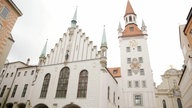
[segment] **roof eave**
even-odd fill
[[[17,12],[21,17],[23,14],[20,10],[15,4],[12,0],[7,0],[13,7]]]

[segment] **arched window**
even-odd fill
[[[60,71],[58,83],[57,87],[56,96],[57,97],[61,98],[62,97],[66,97],[67,90],[68,86],[68,83],[70,71],[68,67],[65,67]]]
[[[166,101],[164,100],[162,101],[163,105],[163,108],[166,108]]]
[[[87,70],[84,70],[80,72],[79,78],[78,89],[77,96],[78,98],[82,98],[86,97],[87,91],[88,78],[88,74]]]
[[[177,98],[178,108],[182,108],[182,103],[180,99],[181,98]]]
[[[42,87],[41,91],[40,98],[45,98],[47,93],[50,80],[51,75],[49,73],[45,75]]]
[[[132,22],[132,18],[133,17],[129,16],[129,22]]]

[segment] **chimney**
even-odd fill
[[[28,58],[26,64],[29,65],[30,59],[31,58]]]

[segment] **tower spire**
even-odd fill
[[[118,29],[117,29],[119,36],[121,34],[123,29],[122,30],[121,23],[119,21]]]
[[[77,6],[73,17],[71,21],[71,27],[75,27],[77,22]]]
[[[105,31],[105,26],[104,24],[103,34],[101,43],[101,47],[107,47],[106,32]]]
[[[45,58],[47,46],[47,43],[48,39],[47,39],[43,49],[39,58]]]
[[[128,0],[126,9],[124,17],[125,16],[129,14],[133,14],[136,15],[134,11],[130,2],[128,1],[130,0]]]
[[[142,20],[142,24],[141,31],[144,33],[142,34],[147,34],[147,26],[145,24],[143,18]]]

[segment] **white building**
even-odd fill
[[[141,30],[137,27],[136,20],[136,16],[129,1],[128,2],[125,17],[124,16],[126,25],[123,32],[120,24],[118,29],[121,55],[121,67],[111,68],[107,69],[107,47],[108,49],[106,38],[105,27],[104,29],[100,48],[99,52],[93,44],[81,29],[76,25],[77,21],[77,10],[76,10],[70,26],[60,39],[53,49],[51,49],[50,53],[46,55],[46,50],[47,42],[45,45],[39,58],[39,63],[35,66],[31,66],[27,63],[18,62],[5,64],[5,66],[1,72],[0,96],[1,108],[26,108],[98,108],[155,108],[155,101],[153,76],[151,70],[147,45],[147,32],[145,24],[143,22]],[[10,66],[15,68],[9,68]]]
[[[181,92],[179,86],[178,88],[178,84],[180,80],[182,73],[182,71],[181,70],[177,70],[172,68],[170,69],[169,69],[163,74],[165,75],[161,75],[162,79],[162,81],[160,85],[159,84],[155,90],[156,102],[156,104],[157,108],[184,108],[182,107],[181,96]]]

